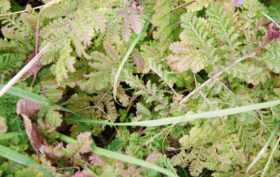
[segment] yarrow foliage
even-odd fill
[[[31,158],[53,176],[160,176],[160,173],[150,169],[104,157],[94,153],[96,146],[152,163],[180,176],[201,176],[210,174],[215,177],[241,176],[248,175],[277,176],[280,170],[278,129],[280,108],[276,107],[209,119],[200,119],[171,125],[139,127],[119,126],[105,126],[109,123],[124,123],[156,120],[162,118],[168,118],[163,121],[174,121],[173,117],[205,112],[231,108],[280,99],[279,75],[280,71],[280,17],[279,13],[280,3],[276,0],[265,1],[257,0],[182,0],[178,1],[168,0],[42,0],[42,6],[37,8],[27,5],[23,11],[14,13],[16,1],[0,0],[0,25],[1,29],[0,48],[0,83],[5,84],[12,78],[46,45],[50,45],[34,66],[16,83],[16,87],[41,96],[40,104],[27,99],[30,95],[20,95],[24,100],[7,94],[0,98],[0,144]],[[0,176],[31,176],[42,175],[32,166],[26,167],[0,157]],[[77,140],[76,144],[64,143],[59,140],[62,133]],[[19,136],[9,140],[1,138],[12,132],[19,132]]]

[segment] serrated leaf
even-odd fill
[[[55,147],[53,147],[49,145],[42,145],[40,149],[40,151],[41,151],[47,154],[47,156],[53,159],[59,158],[65,155],[65,154],[62,148],[63,148],[63,143],[61,142]]]
[[[34,161],[27,156],[21,154],[8,148],[4,146],[0,145],[0,156],[1,156],[8,159],[18,163],[21,164],[28,166],[31,165],[35,165],[37,169],[48,177],[52,177],[47,171]]]
[[[123,18],[124,18],[123,23],[124,23],[123,26],[123,32],[122,30],[123,34],[122,36],[124,40],[124,41],[128,42],[130,38],[131,34],[130,25],[129,23],[126,15],[124,15]]]
[[[131,13],[129,17],[129,22],[131,26],[131,27],[135,33],[139,35],[141,33],[143,26],[143,24],[142,23],[139,15],[135,13]]]
[[[52,126],[57,127],[61,125],[62,121],[62,116],[59,112],[54,109],[56,108],[50,107],[47,112],[45,118],[46,122],[50,123]]]
[[[69,78],[68,77],[68,72],[75,72],[75,70],[74,65],[76,61],[75,62],[75,57],[71,56],[72,49],[69,43],[67,44],[66,44],[62,51],[60,53],[60,57],[57,62],[55,66],[55,73],[57,82],[59,83],[65,79]]]

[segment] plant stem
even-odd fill
[[[1,97],[16,83],[27,71],[31,69],[34,64],[40,59],[44,52],[50,45],[50,43],[48,43],[32,60],[27,64],[12,78],[0,91],[0,97]]]
[[[261,46],[257,48],[251,52],[246,54],[242,57],[236,60],[228,66],[221,71],[213,75],[214,76],[210,78],[198,87],[191,92],[185,97],[181,100],[180,104],[183,104],[185,102],[197,92],[199,91],[208,84],[212,81],[215,80],[222,74],[230,69],[236,64],[246,59],[251,57],[258,51],[263,48],[267,45],[272,43],[276,41],[274,40],[266,44],[264,44]]]

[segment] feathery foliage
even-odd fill
[[[41,50],[49,43],[49,47],[41,56],[36,66],[29,68],[27,77],[18,81],[15,86],[24,90],[16,95],[41,103],[40,110],[26,117],[25,113],[32,111],[32,105],[22,105],[26,112],[16,112],[18,98],[7,94],[0,98],[0,146],[16,153],[18,157],[28,157],[35,166],[24,166],[23,161],[12,162],[14,156],[0,155],[0,176],[38,176],[43,175],[37,167],[42,167],[47,173],[58,176],[159,176],[163,173],[172,176],[199,176],[210,175],[215,177],[240,176],[248,175],[277,176],[280,170],[279,157],[279,106],[260,108],[255,104],[280,99],[279,79],[280,65],[280,28],[280,3],[276,0],[263,1],[259,0],[234,1],[230,0],[151,0],[42,0],[43,5],[35,8],[28,4],[23,11],[12,13],[14,1],[0,0],[0,25],[1,29],[0,50],[0,84],[5,84]],[[197,114],[210,117],[212,119],[201,118],[170,125],[169,121],[174,122],[188,115]],[[36,140],[33,134],[37,135],[39,149],[32,149]],[[244,105],[251,105],[250,111],[244,112]],[[230,115],[219,110],[223,109],[230,110]],[[154,126],[155,121],[162,126]],[[134,121],[138,126],[130,126]],[[33,78],[27,78],[33,74]]]

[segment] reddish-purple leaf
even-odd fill
[[[84,169],[84,170],[80,172],[76,172],[74,176],[72,177],[93,177],[94,175],[90,170]]]
[[[269,27],[267,37],[269,41],[270,41],[279,37],[280,35],[279,29],[276,29],[276,24],[273,22],[269,24]]]
[[[243,5],[246,0],[232,0],[232,4],[236,7],[239,7]]]
[[[143,58],[141,54],[137,49],[134,54],[134,63],[137,67],[137,72],[142,72],[144,68],[144,63]]]

